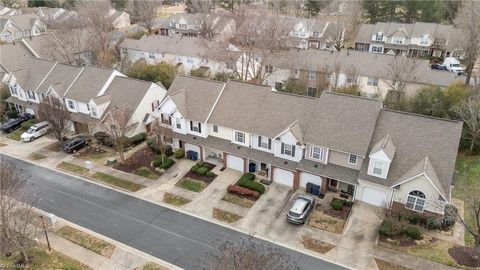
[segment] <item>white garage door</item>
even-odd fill
[[[384,206],[387,202],[387,193],[384,191],[370,187],[364,187],[362,193],[361,201],[377,206]]]
[[[307,183],[312,183],[321,186],[322,182],[322,180],[320,176],[315,175],[303,172],[302,171],[300,178],[300,185],[301,187],[306,188]]]
[[[244,171],[244,159],[233,155],[228,154],[227,157],[227,168],[228,168],[242,172]]]
[[[190,151],[190,150],[198,153],[198,158],[200,158],[200,147],[196,145],[185,143],[185,152]]]
[[[277,183],[291,187],[293,187],[294,176],[293,172],[285,170],[279,168],[275,168],[274,170],[273,181]]]

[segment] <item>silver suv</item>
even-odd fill
[[[292,223],[297,224],[303,224],[305,223],[308,216],[312,209],[314,209],[315,205],[315,198],[311,195],[305,194],[301,194],[303,195],[299,195],[291,208],[287,213],[287,220]]]

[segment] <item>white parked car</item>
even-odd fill
[[[460,63],[456,58],[452,57],[446,57],[443,63],[444,67],[445,65],[446,70],[457,73],[458,74],[463,74],[463,69],[460,65]]]
[[[21,139],[25,142],[29,142],[34,140],[42,136],[47,133],[50,126],[50,124],[46,121],[44,121],[33,125],[25,132],[21,135]]]

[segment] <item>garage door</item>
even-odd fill
[[[300,185],[301,187],[306,188],[306,184],[310,182],[311,183],[321,186],[322,182],[322,180],[320,176],[315,175],[303,172],[302,171],[300,178]]]
[[[277,168],[274,169],[273,181],[277,183],[291,187],[293,187],[294,176],[293,172]]]
[[[200,158],[200,147],[196,145],[185,143],[185,152],[190,151],[190,150],[198,153],[198,157]]]
[[[387,199],[387,192],[382,190],[377,189],[370,187],[364,187],[362,193],[361,201],[377,206],[383,206],[388,202]]]
[[[228,154],[227,157],[227,168],[228,168],[242,172],[244,171],[244,159],[237,156],[232,155]]]

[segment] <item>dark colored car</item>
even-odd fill
[[[75,153],[87,145],[87,141],[86,138],[82,137],[75,137],[64,142],[63,147],[64,152],[69,153]]]
[[[446,70],[446,66],[442,64],[436,63],[431,65],[431,69],[440,70]]]
[[[1,124],[1,130],[7,133],[9,133],[19,128],[23,122],[27,121],[27,120],[31,119],[31,117],[27,115],[23,116],[21,116],[17,118],[7,120],[7,121]]]
[[[287,219],[290,223],[299,224],[304,224],[306,221],[309,214],[315,206],[315,199],[312,195],[306,194],[301,194],[303,195],[299,195],[291,208],[287,213]]]

